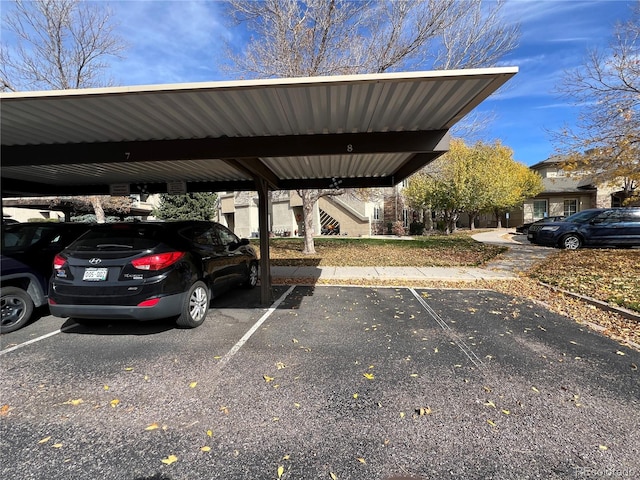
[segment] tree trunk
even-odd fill
[[[98,196],[91,196],[90,199],[92,207],[93,207],[96,218],[97,223],[105,223],[105,215],[102,203],[102,198]]]
[[[313,233],[314,233],[313,226],[313,210],[315,203],[317,200],[311,191],[305,190],[298,192],[302,199],[304,230],[304,243],[303,254],[310,255],[316,254]]]
[[[501,221],[501,212],[497,211],[495,211],[496,223],[496,228],[502,228]]]
[[[478,215],[477,213],[469,213],[469,220],[470,230],[475,230],[475,222]]]

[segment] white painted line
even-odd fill
[[[438,324],[452,339],[455,343],[476,367],[480,367],[484,365],[482,361],[463,340],[458,337],[445,320],[441,318],[423,298],[419,295],[415,289],[409,287],[409,289],[414,296],[425,309],[427,312]]]
[[[79,325],[73,324],[71,325],[57,330],[25,342],[6,349],[0,351],[0,356],[9,353],[18,349],[37,342],[53,336]]]
[[[293,285],[279,298],[269,307],[265,313],[245,334],[231,349],[231,350],[224,355],[217,364],[220,369],[231,360],[231,359],[239,350],[242,347],[264,322],[278,307],[297,286]]]

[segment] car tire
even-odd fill
[[[567,235],[563,236],[560,243],[562,248],[570,250],[575,250],[579,249],[582,245],[582,239],[578,235],[572,234]]]
[[[209,308],[210,298],[210,293],[206,284],[201,281],[196,281],[190,288],[187,293],[181,313],[175,322],[179,327],[188,328],[194,328],[199,326],[204,322]]]
[[[254,288],[257,285],[259,276],[258,264],[254,262],[251,262],[248,268],[247,279],[243,282],[242,286],[245,288],[250,289]]]
[[[2,317],[0,325],[0,333],[6,333],[14,331],[21,328],[29,322],[34,310],[34,304],[28,293],[23,289],[16,287],[5,287],[1,289],[1,305]]]

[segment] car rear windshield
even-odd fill
[[[69,247],[70,249],[83,250],[143,250],[153,248],[162,242],[164,230],[161,226],[157,225],[115,224],[113,225],[101,226],[93,229],[80,238]]]
[[[8,251],[17,251],[25,249],[35,244],[41,240],[55,235],[57,230],[55,225],[31,225],[27,224],[15,224],[4,226],[2,232],[2,241],[1,245],[3,250]]]

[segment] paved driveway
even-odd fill
[[[0,405],[1,478],[6,479],[332,479],[381,479],[401,474],[424,478],[600,478],[606,475],[628,478],[640,477],[640,355],[545,309],[492,291],[298,286],[277,288],[280,303],[271,310],[258,307],[259,292],[235,292],[223,301],[215,302],[204,325],[194,330],[176,330],[170,322],[102,324],[90,329],[50,316],[2,338]]]

